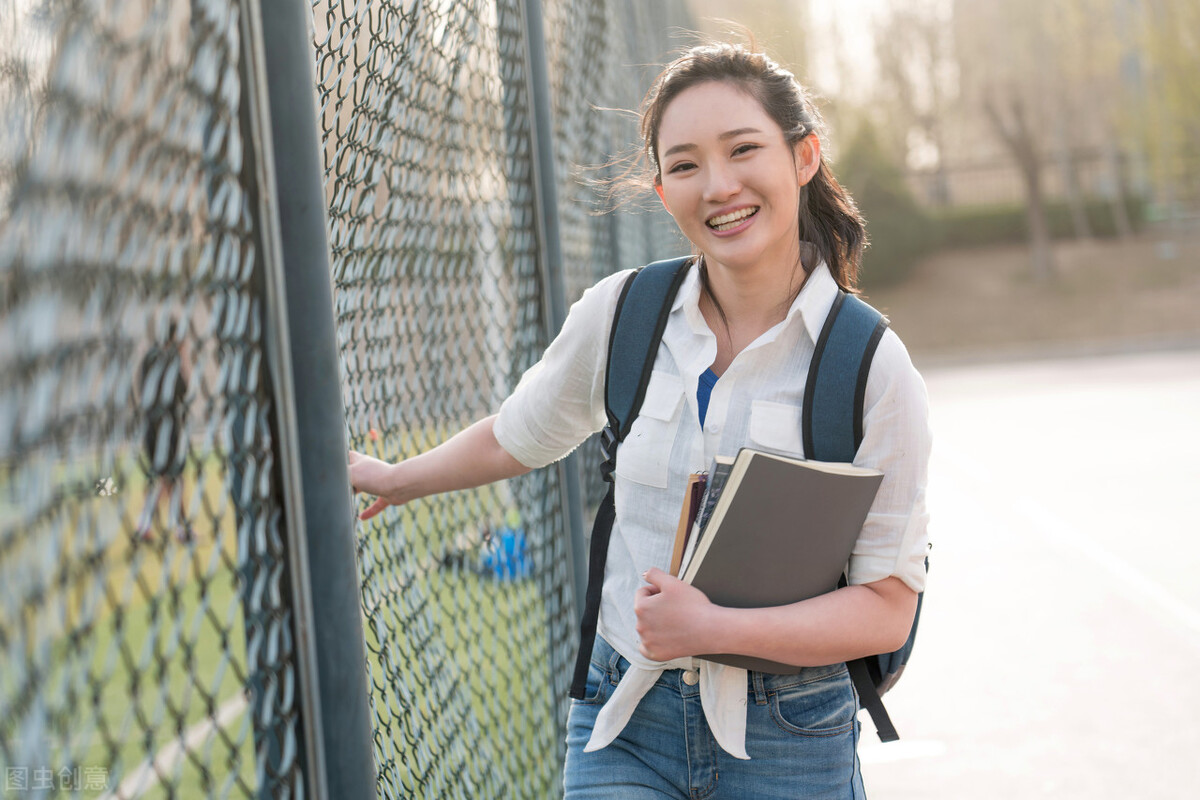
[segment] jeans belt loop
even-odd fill
[[[621,675],[620,662],[622,657],[619,652],[612,648],[612,654],[609,660],[607,672],[610,683],[614,686],[618,685]]]
[[[766,705],[767,701],[767,695],[763,678],[763,673],[757,670],[752,670],[749,674],[755,697],[755,701],[757,705]]]

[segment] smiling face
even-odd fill
[[[711,268],[744,272],[757,269],[790,268],[797,264],[800,249],[798,216],[800,187],[809,180],[819,163],[819,142],[809,135],[794,146],[787,142],[782,130],[753,95],[731,82],[705,82],[682,91],[663,111],[656,144],[660,172],[657,191],[683,233],[706,256]]]

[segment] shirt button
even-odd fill
[[[682,678],[684,683],[690,686],[693,686],[697,684],[699,680],[699,676],[698,671],[692,670],[683,671]]]
[[[712,434],[717,434],[720,430],[720,425],[716,423],[711,423],[708,427],[708,432]]]

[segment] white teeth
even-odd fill
[[[752,215],[758,211],[758,207],[747,207],[733,212],[715,217],[707,221],[707,225],[712,228],[719,231],[728,230],[746,218]]]

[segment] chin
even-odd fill
[[[698,248],[705,254],[707,259],[729,269],[738,269],[752,267],[760,262],[766,257],[766,253],[760,248],[754,247],[730,246],[730,242],[719,242],[714,246]]]

